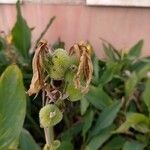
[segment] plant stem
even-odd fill
[[[48,146],[48,147],[52,147],[52,144],[54,140],[54,134],[53,127],[47,127],[49,128],[44,128],[45,137],[46,143]],[[45,92],[43,89],[42,94],[42,104],[44,107],[45,97]]]
[[[45,135],[46,141],[46,143],[50,148],[53,142],[54,138],[54,136],[53,127],[48,127],[50,128],[44,128]]]
[[[43,30],[41,34],[37,40],[35,46],[34,50],[35,48],[36,50],[36,47],[39,42],[43,37],[49,28],[52,24],[56,17],[54,16],[51,18],[50,19],[44,30]]]

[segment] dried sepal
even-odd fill
[[[79,61],[79,64],[77,72],[74,78],[75,87],[78,89],[82,89],[82,93],[86,94],[88,92],[90,83],[92,79],[93,69],[92,61],[91,59],[91,55],[92,51],[90,45],[89,47],[89,43],[85,42],[78,42],[80,43],[74,45],[74,47],[73,45],[69,51],[69,55],[75,55]],[[80,83],[82,83],[81,80],[81,76],[84,76],[85,80],[86,81],[84,86]]]
[[[44,85],[44,72],[42,60],[42,51],[46,49],[47,49],[47,42],[45,41],[41,41],[38,46],[35,52],[32,62],[33,75],[29,90],[28,91],[29,96],[33,94],[37,94],[42,88]]]

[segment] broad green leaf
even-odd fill
[[[122,105],[122,103],[120,102],[113,102],[115,103],[110,106],[104,109],[100,115],[96,122],[96,124],[93,128],[92,133],[91,131],[92,135],[91,133],[92,136],[98,134],[99,134],[100,131],[109,126],[113,124],[113,122],[117,116],[117,114],[119,111]]]
[[[83,127],[82,134],[85,138],[85,135],[90,128],[91,128],[94,117],[94,112],[91,110],[87,111],[87,112],[84,117],[84,122]]]
[[[112,104],[112,100],[103,89],[101,86],[96,87],[92,86],[91,86],[90,90],[86,96],[86,99],[93,105],[98,109],[101,110],[111,105]]]
[[[103,148],[103,150],[118,150],[122,149],[123,146],[126,140],[126,139],[121,136],[115,136],[115,137],[111,139],[111,140],[107,142]]]
[[[31,135],[27,130],[23,130],[21,133],[19,141],[19,146],[21,150],[40,150],[40,147],[38,145],[38,143],[37,145],[34,139],[33,139]]]
[[[144,144],[137,141],[129,141],[131,142],[126,142],[124,145],[123,150],[144,150],[145,145]]]
[[[112,63],[109,62],[108,64],[107,62],[106,69],[102,75],[99,81],[99,84],[102,85],[106,84],[107,83],[112,80],[113,77],[120,72],[121,69],[123,64],[121,63],[116,62],[114,63],[110,62]]]
[[[74,137],[82,131],[83,123],[78,123],[74,125],[68,129],[64,131],[61,135],[61,139],[67,141],[71,141],[73,137]]]
[[[149,78],[146,83],[145,85],[145,89],[142,95],[144,101],[148,109],[148,110],[150,114],[150,78]]]
[[[104,129],[100,132],[99,133],[99,134],[93,137],[88,144],[85,150],[97,150],[111,137],[112,133],[111,133],[113,129],[112,125],[111,127],[106,128]]]
[[[18,138],[20,134],[22,129],[23,123],[25,116],[26,104],[26,100],[25,91],[23,83],[22,74],[19,68],[15,65],[12,65],[8,67],[1,76],[0,79],[0,149],[7,148],[10,144],[11,143]]]
[[[128,132],[129,128],[131,127],[138,131],[142,133],[146,133],[150,131],[149,129],[150,123],[150,119],[144,115],[139,113],[128,113],[126,119],[126,121],[114,132],[117,133],[124,133]]]
[[[141,41],[137,41],[139,42],[133,46],[129,51],[128,56],[131,58],[136,58],[140,56],[141,54],[141,50],[143,46],[144,41],[143,40],[139,40]]]
[[[20,7],[20,3],[19,0],[16,4],[17,14],[17,19],[16,23],[11,32],[13,37],[13,42],[19,53],[26,59],[28,58],[28,52],[31,45],[31,31],[27,24],[25,20],[22,16]]]
[[[85,97],[83,97],[80,102],[81,115],[84,115],[87,110],[88,106],[89,108],[89,103]]]
[[[136,72],[132,73],[128,80],[125,82],[125,92],[126,98],[128,98],[132,95],[135,90],[135,88],[138,82],[138,81],[137,77],[135,73]]]
[[[141,69],[136,72],[137,76],[137,77],[139,81],[145,77],[147,77],[147,74],[150,69],[150,63],[145,65],[141,68]]]
[[[68,141],[62,141],[60,147],[59,146],[58,150],[74,150],[72,143]]]

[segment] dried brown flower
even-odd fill
[[[28,91],[29,96],[33,94],[37,94],[40,91],[44,85],[44,70],[42,66],[42,51],[46,51],[48,49],[47,46],[47,41],[43,40],[41,41],[40,41],[35,52],[32,62],[33,75],[32,80],[30,85],[30,89]]]
[[[77,59],[79,60],[79,64],[77,72],[74,78],[75,86],[75,87],[79,89],[82,88],[82,91],[85,95],[88,92],[90,83],[92,79],[93,67],[90,54],[91,54],[91,51],[92,50],[88,49],[88,43],[86,42],[79,42],[79,43],[72,46],[69,51],[69,55],[76,55]],[[81,87],[81,76],[83,75],[86,81],[85,86]]]

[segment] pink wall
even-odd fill
[[[105,39],[113,44],[118,48],[127,48],[133,45],[137,41],[142,38],[146,41],[145,42],[143,53],[145,55],[150,55],[150,8],[130,8],[108,7],[91,7],[83,5],[66,5],[68,6],[62,5],[55,5],[33,4],[23,4],[23,14],[27,20],[30,27],[36,27],[33,33],[33,43],[38,35],[39,36],[42,30],[47,23],[49,18],[54,15],[58,17],[57,18],[52,26],[47,33],[45,38],[51,43],[53,43],[59,37],[65,41],[68,49],[73,43],[83,39],[90,40],[96,50],[97,53],[100,54],[100,43],[99,36]],[[8,32],[12,26],[15,21],[15,5],[0,5],[0,30],[4,30]]]

